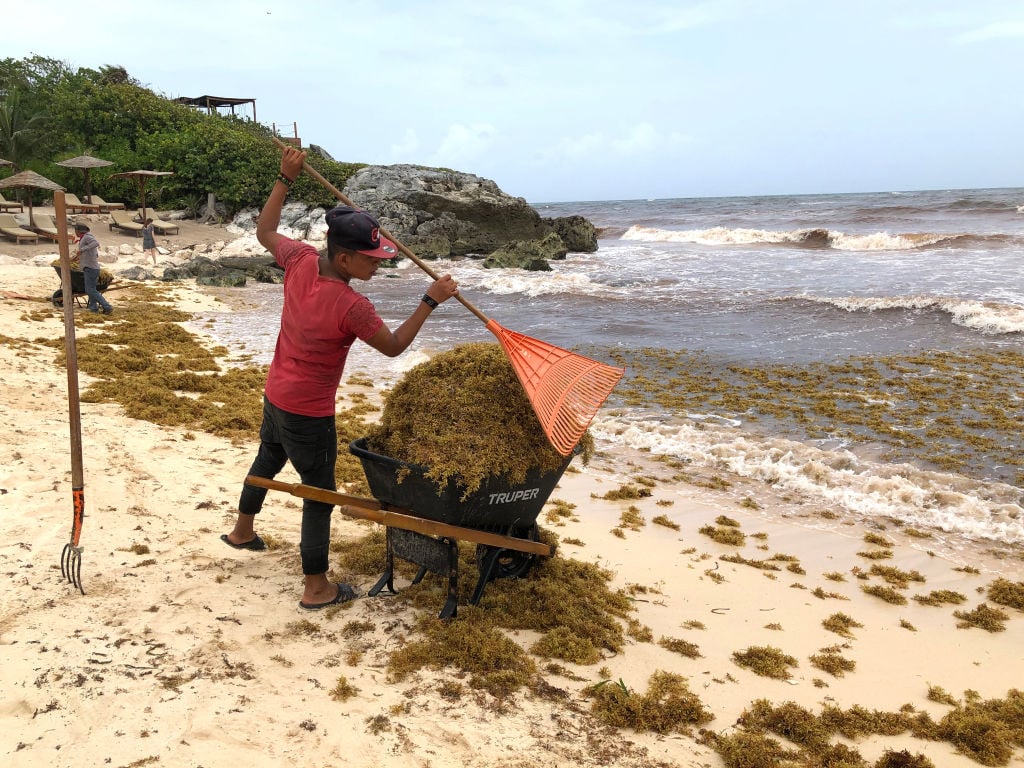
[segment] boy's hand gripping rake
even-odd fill
[[[78,374],[74,319],[73,313],[75,304],[71,299],[72,293],[69,247],[66,238],[59,238],[59,246],[65,329],[65,344],[68,391],[72,477],[73,516],[70,541],[64,546],[61,556],[61,575],[84,595],[81,577],[81,554],[83,549],[79,544],[85,512],[84,483]],[[55,219],[60,222],[66,221],[66,205],[63,191],[54,191]]]
[[[614,367],[507,329],[488,317],[462,296],[461,292],[454,297],[480,319],[499,341],[527,395],[545,433],[554,448],[563,456],[569,455],[585,432],[599,409],[624,374],[624,368]],[[351,200],[305,161],[303,169],[344,204],[358,208]],[[391,240],[402,253],[435,280],[439,277],[432,269],[390,233],[381,227],[380,233]],[[286,145],[274,136],[275,143],[283,149]]]

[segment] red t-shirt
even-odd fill
[[[285,238],[279,242],[275,256],[277,263],[285,269],[284,294],[280,329],[265,388],[266,398],[276,406],[291,413],[317,417],[334,415],[336,395],[351,344],[358,338],[366,341],[384,325],[370,301],[341,280],[319,276],[319,253],[310,245]]]

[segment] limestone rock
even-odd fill
[[[507,195],[493,181],[470,174],[446,169],[404,164],[387,166],[366,166],[354,173],[345,184],[344,191],[356,206],[371,212],[389,232],[420,257],[427,259],[489,254],[511,243],[522,241],[540,241],[553,232],[561,238],[562,253],[540,257],[548,259],[563,258],[566,252],[592,252],[597,250],[597,230],[582,216],[544,218],[522,198]],[[323,208],[308,209],[301,203],[289,200],[283,207],[278,231],[291,238],[321,244],[327,240]],[[239,211],[227,229],[248,239],[254,236],[259,210],[252,208]],[[236,253],[245,247],[237,242],[227,246]],[[254,245],[246,250],[254,254],[260,252]]]
[[[283,284],[284,280],[284,272],[281,268],[267,266],[258,268],[252,273],[252,277],[256,282],[270,284]]]
[[[357,205],[374,213],[385,228],[401,240],[414,235],[444,236],[452,246],[449,257],[473,253],[488,254],[509,241],[539,239],[550,231],[539,215],[524,199],[507,195],[492,181],[470,174],[443,169],[401,164],[389,166],[368,166],[357,171],[347,182],[344,191]]]
[[[200,275],[196,277],[196,283],[201,285],[223,287],[242,287],[246,285],[247,279],[245,273],[235,270],[225,270],[215,274]]]
[[[403,243],[415,254],[423,260],[433,260],[449,256],[453,250],[451,241],[443,234],[422,234],[409,235],[401,239]]]
[[[118,272],[118,279],[127,279],[137,281],[144,281],[153,279],[154,275],[149,269],[139,265],[135,265],[124,270]]]
[[[517,241],[505,245],[488,255],[482,264],[487,268],[511,267],[524,269],[530,271],[552,271],[548,260],[564,258],[566,253],[565,245],[559,235],[553,232],[539,240]]]
[[[572,216],[544,219],[544,221],[549,222],[554,232],[560,236],[568,252],[582,252],[590,253],[598,251],[598,243],[597,230],[591,222],[582,216],[576,215]],[[564,258],[564,256],[554,258]]]
[[[337,162],[324,148],[316,144],[311,143],[308,147],[308,154],[313,155],[318,155],[333,162]]]

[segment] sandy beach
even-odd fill
[[[353,766],[489,765],[510,768],[580,765],[719,767],[729,765],[706,734],[733,737],[744,730],[737,722],[759,700],[795,704],[817,715],[825,709],[926,713],[934,723],[971,702],[1006,699],[1024,680],[1024,609],[993,600],[993,583],[1024,589],[1023,557],[939,556],[923,532],[833,525],[827,510],[748,479],[670,466],[643,453],[603,455],[566,473],[549,499],[573,510],[568,516],[542,512],[538,522],[561,539],[556,557],[599,565],[632,602],[623,647],[591,665],[545,659],[530,650],[539,636],[529,629],[505,633],[535,659],[534,683],[502,698],[471,686],[471,675],[457,668],[421,669],[398,681],[388,668],[392,654],[420,637],[419,617],[440,610],[442,582],[433,579],[436,600],[425,607],[381,595],[317,613],[300,610],[299,501],[272,491],[257,528],[271,546],[266,552],[232,551],[217,538],[228,529],[255,445],[132,419],[114,402],[81,403],[86,507],[81,595],[60,574],[60,556],[71,527],[71,471],[66,370],[58,362],[65,319],[47,300],[60,283],[45,257],[58,254],[55,244],[21,245],[0,241],[0,394],[0,565],[6,577],[1,607],[0,757],[9,766]],[[704,723],[664,733],[612,726],[592,710],[592,687],[603,683],[643,694],[656,670],[680,675],[710,716]],[[832,737],[874,766],[887,751],[923,755],[935,766],[1024,765],[1023,732],[996,729],[1014,744],[1002,761],[983,763],[966,741],[920,738],[909,732]],[[93,228],[102,245],[119,247],[103,264],[114,273],[146,263],[140,239],[109,232],[101,216]],[[179,235],[157,239],[166,254],[236,239],[227,229],[185,221]],[[225,305],[224,293],[185,283],[164,289],[172,304],[188,313]],[[785,677],[770,677],[737,663],[737,654],[767,647],[793,658]],[[380,527],[335,513],[332,536],[339,549]],[[76,334],[91,336],[118,322],[118,302],[131,300],[129,289],[111,296],[114,316],[90,323],[78,309]],[[342,383],[340,410],[384,395],[361,384]],[[996,632],[962,618],[983,606],[1006,614]],[[345,570],[339,561],[331,576],[354,581],[364,594],[377,577]],[[823,655],[846,662],[837,675],[812,663]],[[709,533],[742,531],[743,544],[723,543]],[[493,583],[479,608],[485,612],[506,585]],[[661,641],[685,641],[698,652],[686,656]],[[938,593],[963,597],[959,602],[913,599]],[[614,498],[624,486],[645,490],[631,498]],[[903,602],[879,598],[885,588]],[[281,480],[298,482],[288,468]]]

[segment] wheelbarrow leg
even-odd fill
[[[386,586],[390,594],[398,594],[393,585],[394,563],[394,556],[392,542],[392,527],[386,527],[386,555],[385,568],[384,572],[380,578],[368,592],[368,596],[376,596]]]
[[[457,540],[444,536],[436,538],[415,532],[389,526],[386,530],[386,558],[385,571],[373,588],[367,592],[369,596],[377,595],[386,585],[391,594],[398,594],[393,585],[394,560],[396,556],[420,566],[419,570],[412,583],[419,583],[429,571],[448,578],[448,585],[446,602],[440,613],[439,618],[449,618],[457,616],[459,552]]]
[[[449,558],[448,569],[448,594],[446,602],[439,614],[439,618],[443,619],[452,618],[457,615],[458,597],[458,566],[459,552],[456,540],[448,540],[448,554]]]
[[[485,550],[486,554],[481,557],[478,556],[478,565],[479,577],[475,588],[469,601],[471,605],[478,605],[483,595],[486,586],[490,579],[495,566],[499,558],[504,551],[502,548],[486,546]]]

